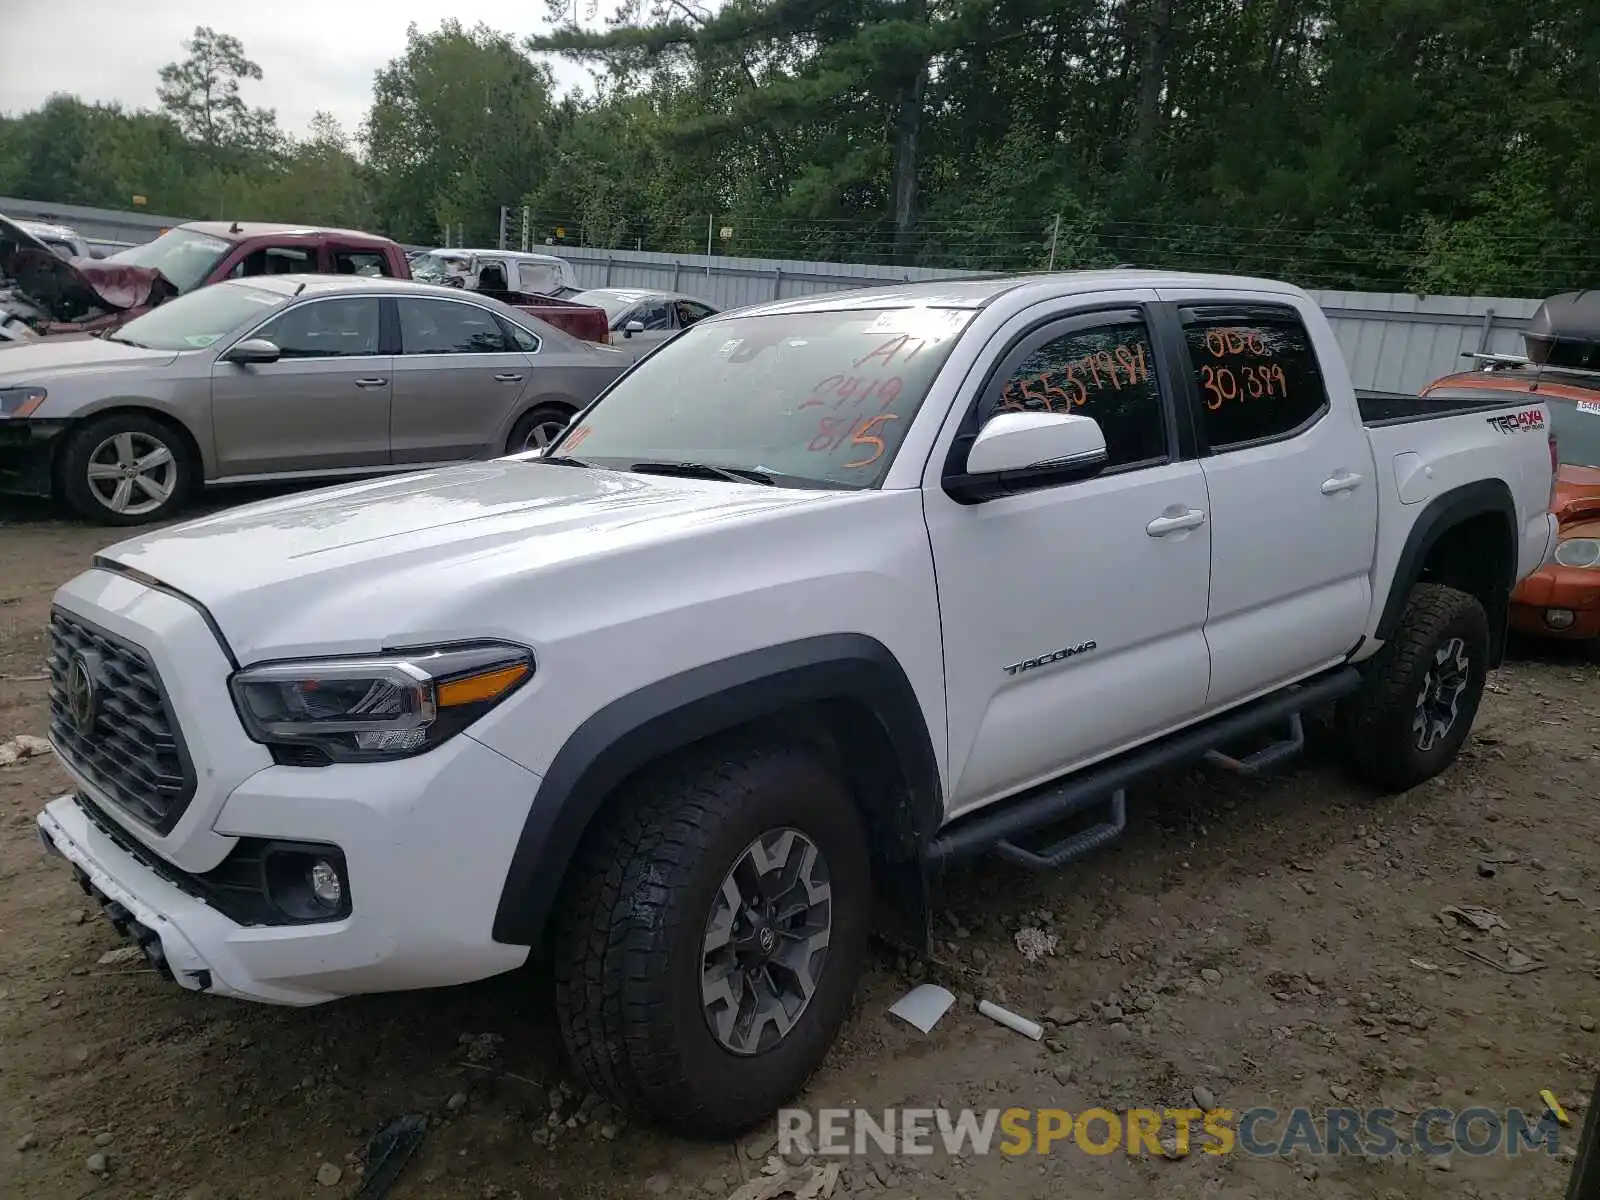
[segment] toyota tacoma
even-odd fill
[[[549,955],[563,1040],[580,1074],[611,1099],[685,1133],[728,1134],[767,1119],[818,1067],[848,1012],[873,929],[926,947],[931,897],[950,863],[989,853],[1020,870],[1053,870],[1089,856],[1124,831],[1127,788],[1184,763],[1261,773],[1301,748],[1307,717],[1330,715],[1355,773],[1380,790],[1403,791],[1446,769],[1458,753],[1505,641],[1509,596],[1553,547],[1548,413],[1536,393],[1357,398],[1328,321],[1305,291],[1268,280],[1118,270],[935,282],[783,300],[705,319],[642,359],[582,411],[548,450],[251,504],[115,544],[58,592],[50,624],[51,738],[74,785],[39,814],[39,833],[119,928],[184,989],[286,1005],[477,980]]]

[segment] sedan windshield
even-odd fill
[[[171,351],[203,350],[227,335],[265,319],[275,307],[287,301],[286,294],[235,282],[224,282],[171,300],[128,322],[107,336],[107,340],[126,343],[144,348]]]
[[[578,303],[604,309],[609,319],[614,325],[618,318],[645,298],[641,293],[620,293],[604,289],[593,289],[577,293],[571,299]]]
[[[107,261],[157,270],[182,293],[189,292],[203,281],[232,246],[226,240],[179,228],[169,231],[151,242],[120,251],[108,257]]]
[[[780,485],[867,489],[880,483],[941,366],[973,315],[972,311],[920,307],[753,315],[700,322],[653,354],[615,384],[597,406],[552,448],[552,455],[624,470],[642,465],[697,466],[761,473]]]
[[[1593,401],[1576,401],[1548,396],[1543,397],[1551,412],[1551,430],[1556,439],[1558,458],[1563,465],[1600,467],[1600,390]]]

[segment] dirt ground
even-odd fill
[[[1130,834],[1116,847],[1059,875],[1031,876],[989,861],[954,880],[942,898],[940,955],[930,967],[880,951],[840,1041],[799,1104],[806,1107],[1192,1107],[1196,1087],[1222,1107],[1520,1108],[1537,1115],[1550,1088],[1573,1117],[1562,1150],[1569,1156],[1600,1064],[1600,850],[1600,655],[1526,646],[1494,677],[1472,741],[1448,774],[1400,798],[1377,799],[1348,784],[1327,754],[1315,754],[1270,780],[1248,781],[1206,770],[1130,797]],[[287,1011],[184,993],[141,964],[101,965],[100,956],[124,944],[37,843],[33,814],[68,782],[48,756],[0,768],[0,1196],[45,1200],[88,1196],[208,1199],[355,1195],[367,1139],[401,1114],[426,1114],[426,1138],[389,1195],[403,1199],[725,1197],[760,1172],[775,1129],[727,1146],[672,1141],[594,1106],[563,1072],[545,974],[535,967],[479,985]],[[1087,1155],[1068,1143],[1049,1155],[852,1159],[833,1195],[936,1200],[1048,1197],[1554,1197],[1563,1193],[1570,1162],[1542,1153],[1434,1158]],[[44,629],[51,593],[113,537],[34,506],[0,508],[0,739],[45,732]],[[885,1014],[916,978],[939,978],[966,996],[928,1036]],[[972,994],[1050,1022],[1044,1042],[1032,1042],[975,1013]],[[1504,918],[1505,930],[1477,935],[1439,915],[1446,905],[1482,905]],[[1507,975],[1459,950],[1497,951],[1496,937],[1545,966]],[[1029,963],[1015,944],[1024,925],[1055,935],[1055,951]]]

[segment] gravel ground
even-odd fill
[[[807,1107],[1191,1107],[1196,1094],[1237,1111],[1255,1106],[1541,1109],[1540,1090],[1551,1089],[1574,1118],[1562,1152],[1569,1154],[1600,1064],[1600,951],[1599,662],[1579,651],[1524,646],[1492,682],[1473,739],[1449,773],[1399,798],[1375,798],[1350,784],[1322,749],[1267,781],[1200,771],[1130,795],[1130,834],[1112,849],[1063,873],[1038,878],[989,861],[953,879],[941,900],[939,955],[928,965],[879,953],[843,1035],[800,1103]],[[389,1196],[432,1199],[726,1197],[763,1173],[773,1132],[734,1145],[679,1142],[629,1124],[571,1082],[560,1061],[547,977],[537,967],[461,989],[345,1001],[310,1011],[255,1007],[183,992],[115,953],[123,944],[36,842],[33,813],[67,783],[48,754],[0,767],[0,1196],[47,1200],[94,1196],[204,1199],[355,1195],[367,1139],[403,1113],[427,1116],[425,1140]],[[831,1194],[898,1198],[1152,1197],[1559,1197],[1571,1164],[1543,1153],[1477,1156],[1091,1156],[1067,1144],[1050,1155],[849,1159]],[[51,593],[111,537],[35,506],[0,507],[0,740],[44,732],[43,631]],[[886,1007],[920,978],[944,980],[964,1000],[927,1036],[886,1015]],[[1034,1043],[976,1014],[969,1001],[986,997],[1047,1023],[1046,1040]],[[1507,945],[1544,965],[1528,974],[1506,974],[1461,951],[1503,955]],[[1439,914],[1449,905],[1483,905],[1505,928],[1481,933]],[[1021,940],[1054,948],[1031,961],[1017,949]]]

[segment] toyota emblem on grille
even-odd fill
[[[65,682],[65,700],[74,725],[80,733],[89,733],[93,728],[98,714],[100,698],[96,678],[91,664],[85,654],[79,653],[73,657],[67,671]]]

